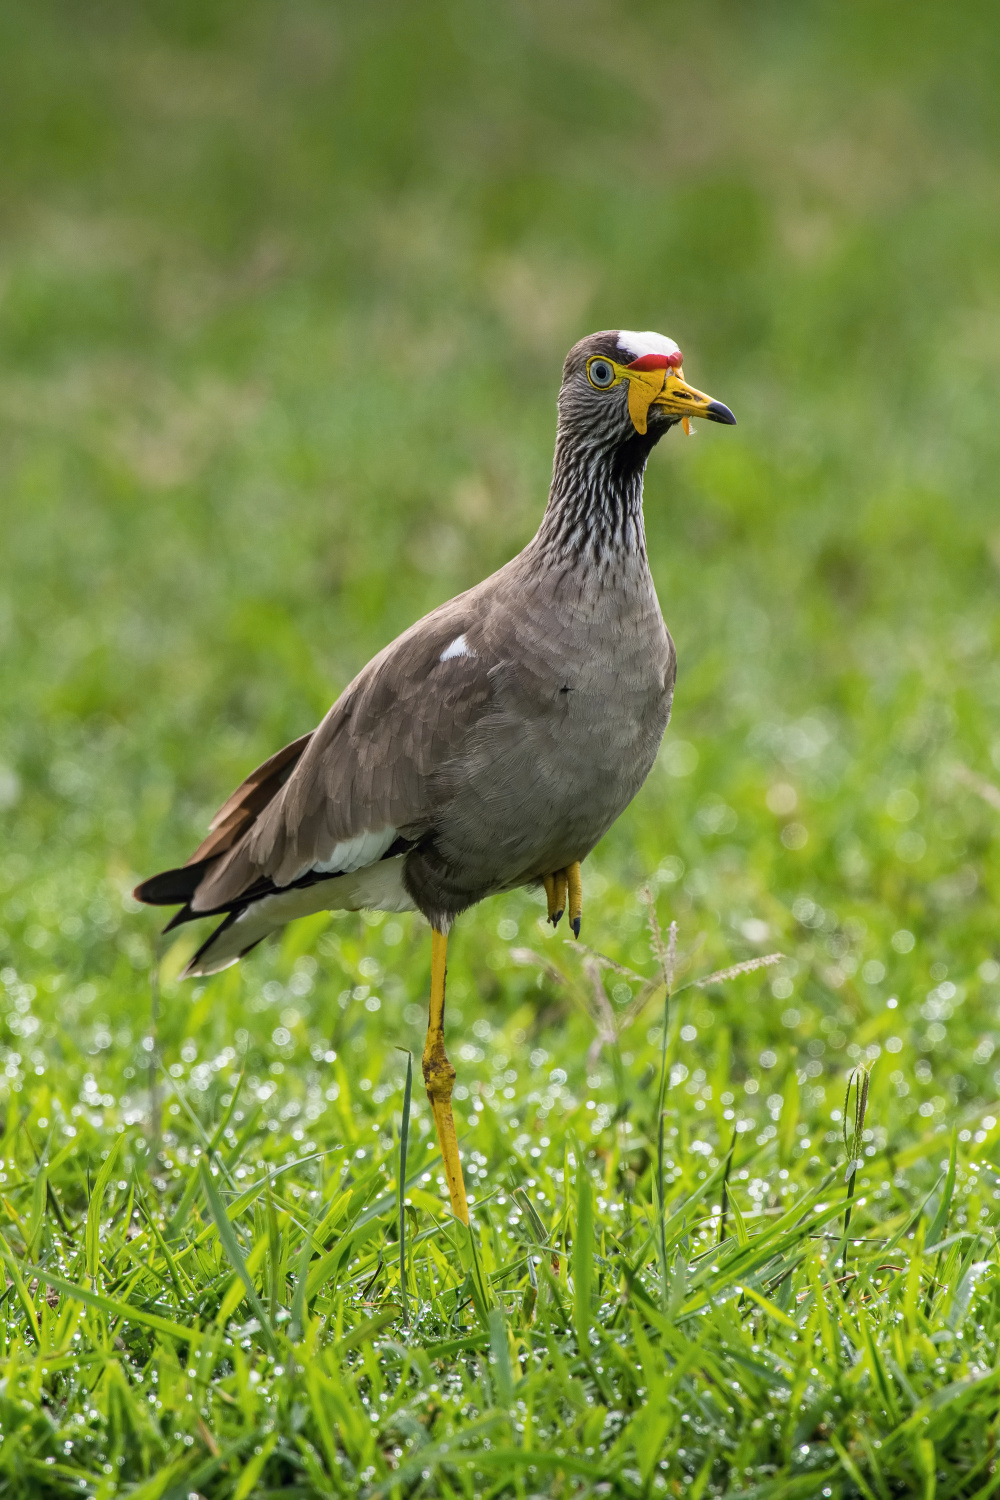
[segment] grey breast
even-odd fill
[[[644,558],[631,572],[596,590],[593,577],[573,568],[537,571],[536,560],[522,553],[475,603],[483,613],[466,635],[470,646],[484,657],[491,689],[487,707],[470,729],[458,754],[440,770],[434,784],[431,847],[426,858],[411,860],[410,880],[433,887],[442,904],[454,909],[583,859],[633,798],[650,771],[669,718],[676,660]]]

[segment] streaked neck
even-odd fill
[[[611,448],[583,441],[579,436],[561,430],[557,437],[552,480],[546,510],[534,543],[549,564],[599,569],[638,567],[644,572],[648,569],[642,505],[644,469],[656,438],[637,434],[627,442]]]

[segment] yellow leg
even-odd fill
[[[578,861],[570,865],[565,873],[568,881],[568,912],[569,922],[575,937],[579,938],[582,914],[582,888],[581,867]]]
[[[443,1028],[444,1024],[447,935],[432,928],[432,968],[429,1022],[422,1062],[426,1090],[435,1121],[453,1213],[465,1225],[469,1224],[468,1208],[451,1102],[455,1071],[445,1053]]]

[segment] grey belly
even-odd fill
[[[521,885],[585,857],[637,793],[653,765],[669,717],[672,694],[659,673],[650,677],[630,691],[608,679],[534,703],[532,713],[524,701],[506,704],[502,692],[496,710],[479,723],[463,758],[444,779],[431,851],[411,869],[414,884],[425,886],[428,905],[456,911],[492,892]]]

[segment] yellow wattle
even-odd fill
[[[630,416],[637,433],[646,434],[649,407],[663,389],[667,370],[661,368],[648,371],[628,372],[628,407]]]

